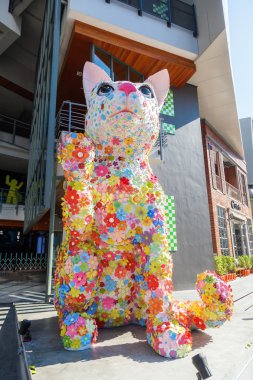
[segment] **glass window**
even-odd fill
[[[219,234],[220,238],[220,242],[221,254],[224,255],[228,256],[229,254],[228,238],[227,234],[227,230],[226,213],[225,209],[221,207],[217,206],[218,222]]]
[[[95,53],[93,57],[93,62],[100,67],[110,76],[111,76],[111,71],[110,66],[111,68],[111,59],[110,55],[99,49],[100,48],[95,47]]]
[[[253,236],[252,225],[252,221],[249,219],[247,219],[247,226],[248,238],[249,244],[250,254],[253,255]]]
[[[92,61],[104,70],[105,70],[108,75],[115,81],[130,81],[135,83],[142,82],[144,78],[142,74],[136,71],[126,64],[117,59],[105,51],[96,46],[93,45],[94,48],[92,56]]]
[[[128,74],[128,70],[127,65],[124,64],[119,61],[114,59],[113,62],[113,70],[114,76],[113,80],[116,81],[122,81],[127,80]]]

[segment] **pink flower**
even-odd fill
[[[84,273],[80,272],[76,273],[75,272],[73,280],[77,287],[79,287],[85,285],[87,281],[86,280],[86,275]]]
[[[67,326],[66,336],[67,334],[70,338],[74,338],[74,337],[77,333],[77,326],[76,326],[73,324],[69,326]]]
[[[120,145],[120,139],[115,137],[112,139],[113,146],[114,145]]]
[[[103,299],[102,302],[103,307],[105,310],[109,310],[112,309],[115,303],[115,300],[114,299],[110,297],[107,297]]]
[[[108,174],[109,170],[108,170],[107,166],[101,165],[99,165],[95,168],[95,172],[97,176],[102,177]]]

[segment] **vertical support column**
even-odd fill
[[[167,26],[170,27],[171,27],[172,19],[172,11],[171,4],[171,0],[168,0],[168,17]]]
[[[49,237],[48,251],[47,266],[46,287],[46,291],[45,302],[48,303],[52,292],[52,266],[54,251],[54,238],[55,216],[55,212],[56,190],[56,164],[54,161],[54,168],[52,181],[52,185],[50,211],[50,216]]]

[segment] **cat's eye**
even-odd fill
[[[139,91],[147,98],[154,98],[154,96],[153,92],[149,86],[147,85],[143,85],[139,87]]]
[[[97,94],[100,95],[107,95],[111,94],[114,90],[115,89],[111,86],[107,84],[102,84],[98,89]]]

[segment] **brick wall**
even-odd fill
[[[233,200],[240,205],[240,213],[248,219],[252,220],[252,217],[249,198],[248,195],[248,206],[237,200],[232,198],[223,190],[226,193],[214,188],[213,184],[210,157],[208,143],[215,147],[215,149],[222,153],[224,153],[232,159],[237,167],[243,174],[247,175],[246,167],[246,163],[219,137],[211,127],[207,125],[205,121],[202,121],[201,127],[202,131],[202,138],[203,146],[207,188],[209,209],[210,215],[211,230],[214,254],[220,255],[221,253],[218,223],[217,206],[225,208],[226,212],[227,231],[229,248],[230,255],[233,255],[233,247],[229,215],[229,211],[231,210],[231,201]]]

